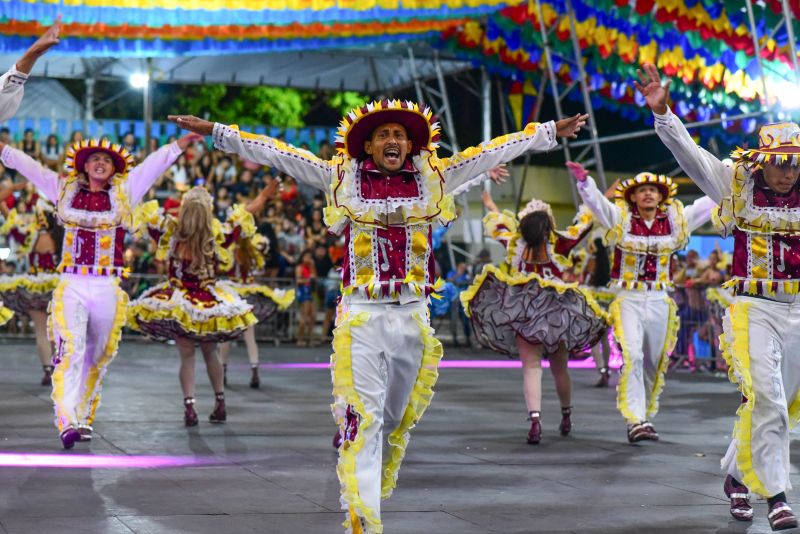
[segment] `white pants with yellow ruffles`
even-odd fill
[[[725,315],[720,343],[723,354],[729,365],[729,378],[738,385],[743,397],[734,429],[733,438],[722,463],[723,470],[748,486],[750,491],[764,497],[770,497],[790,489],[790,430],[800,418],[800,296],[783,297],[781,302],[743,296],[737,296]]]
[[[658,411],[658,400],[665,383],[665,375],[669,361],[669,355],[675,346],[679,321],[677,314],[677,307],[667,293],[662,291],[621,291],[608,309],[612,319],[614,335],[621,348],[624,361],[617,390],[617,408],[629,425],[652,419]]]
[[[91,426],[99,403],[103,379],[109,364],[116,354],[125,318],[128,297],[120,288],[118,278],[87,275],[64,274],[54,292],[51,304],[50,332],[57,351],[54,359],[57,363],[52,377],[53,387],[52,398],[55,404],[55,422],[60,432],[68,427]]]
[[[353,303],[346,297],[339,306],[333,343],[332,370],[334,403],[333,414],[343,433],[347,424],[347,407],[358,421],[355,437],[347,434],[339,452],[337,471],[341,487],[341,504],[347,515],[344,525],[348,532],[380,534],[383,530],[380,518],[380,501],[389,497],[396,484],[397,474],[409,440],[409,433],[430,403],[438,373],[438,364],[442,356],[442,347],[429,324],[428,309],[424,300],[405,304],[389,303]]]

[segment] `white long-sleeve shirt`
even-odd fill
[[[731,181],[733,174],[733,169],[696,144],[678,117],[668,108],[666,113],[662,115],[654,113],[656,134],[671,152],[680,166],[698,187],[717,204],[731,193]]]
[[[21,72],[16,69],[16,65],[14,65],[4,74],[0,78],[0,121],[5,121],[13,117],[20,105],[24,94],[24,85],[28,78],[28,75]]]
[[[140,164],[135,166],[129,173],[127,183],[129,200],[131,207],[135,207],[157,180],[172,164],[179,157],[182,152],[176,141],[162,147],[150,155]],[[5,166],[17,170],[23,176],[34,184],[45,197],[55,204],[58,198],[59,174],[42,165],[22,151],[6,145],[0,154],[0,159]]]

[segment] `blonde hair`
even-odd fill
[[[178,243],[184,247],[183,252],[188,252],[191,257],[190,272],[200,277],[208,278],[214,276],[215,238],[213,228],[212,199],[208,191],[202,187],[196,186],[189,190],[183,197],[178,216],[175,237]]]

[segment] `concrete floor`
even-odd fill
[[[334,428],[330,412],[330,375],[326,369],[279,369],[264,371],[261,390],[248,389],[249,372],[242,347],[234,348],[227,393],[229,422],[219,427],[203,422],[214,401],[203,368],[198,365],[200,427],[184,429],[175,347],[127,341],[110,369],[92,443],[62,451],[53,426],[49,390],[38,386],[39,374],[32,342],[0,343],[0,462],[10,459],[9,453],[55,454],[57,460],[112,454],[117,458],[166,455],[190,465],[177,467],[109,468],[0,467],[0,534],[75,532],[94,533],[282,533],[327,534],[341,532],[334,452],[329,443]],[[671,374],[655,422],[663,441],[632,446],[625,441],[625,427],[614,406],[614,389],[593,389],[594,371],[574,370],[575,430],[569,439],[558,436],[558,407],[551,379],[547,374],[543,416],[545,431],[542,444],[531,447],[524,442],[527,426],[518,369],[443,369],[431,409],[415,431],[393,498],[384,503],[383,516],[386,534],[438,533],[682,533],[769,532],[764,501],[756,503],[756,521],[749,525],[730,520],[718,465],[729,438],[739,397],[727,380],[703,375]],[[262,358],[268,362],[327,361],[329,348],[308,349],[262,347]],[[449,348],[445,358],[496,358],[484,351]]]

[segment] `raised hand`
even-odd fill
[[[647,104],[654,113],[661,114],[666,113],[669,99],[669,88],[672,80],[667,79],[663,83],[656,65],[651,64],[645,64],[637,72],[639,78],[639,82],[634,80],[634,85],[639,92],[643,95]]]
[[[483,203],[488,212],[497,212],[499,211],[491,196],[491,194],[487,191],[483,191],[482,196]]]
[[[183,129],[205,136],[212,135],[214,123],[189,115],[168,115],[168,120],[174,122]]]
[[[616,193],[616,189],[619,184],[621,180],[618,177],[605,192],[604,195],[607,199],[611,200],[615,197]]]
[[[584,182],[589,175],[589,171],[583,167],[580,163],[569,161],[566,162],[566,166],[571,176],[578,182]]]
[[[204,137],[203,135],[196,133],[190,133],[183,136],[177,140],[177,144],[181,150],[185,150],[194,143],[203,139]]]
[[[271,179],[259,193],[257,197],[250,201],[245,208],[250,213],[255,214],[260,213],[264,208],[268,200],[274,197],[279,185],[279,181],[275,179]]]
[[[29,48],[16,64],[16,69],[23,73],[29,74],[38,58],[60,42],[59,36],[61,29],[61,15],[58,15],[56,22],[45,31]]]
[[[576,114],[575,116],[565,119],[560,120],[556,122],[556,135],[560,138],[566,137],[571,138],[576,138],[581,129],[586,123],[588,118],[588,114]]]
[[[501,164],[489,170],[487,173],[490,179],[496,184],[500,184],[506,182],[507,178],[510,174],[506,167],[506,164]]]

